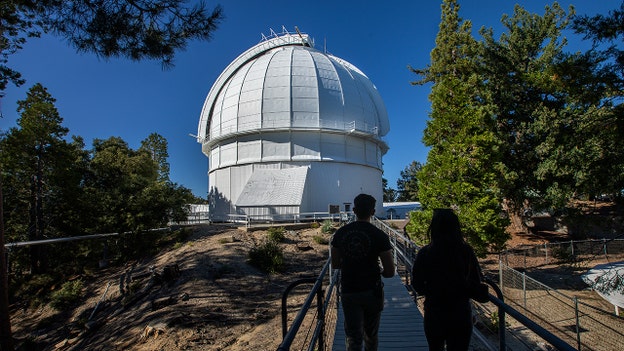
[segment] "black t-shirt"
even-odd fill
[[[332,239],[331,245],[340,251],[342,257],[341,280],[341,285],[342,291],[346,293],[372,290],[380,280],[380,271],[378,258],[380,253],[392,249],[388,236],[382,231],[370,223],[362,221],[357,221],[348,224],[337,230]]]

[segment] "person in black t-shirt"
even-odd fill
[[[382,231],[370,223],[370,218],[374,215],[376,200],[369,194],[360,194],[354,200],[354,206],[353,210],[356,215],[356,221],[339,228],[333,236],[331,243],[331,260],[333,269],[341,269],[341,298],[344,316],[344,323],[347,351],[357,350],[361,351],[363,343],[366,351],[377,351],[380,318],[384,303],[382,276],[389,278],[395,275],[395,269],[389,237]],[[382,267],[379,266],[380,259]]]
[[[468,290],[468,279],[477,283],[481,281],[481,271],[474,251],[463,239],[457,215],[450,209],[435,209],[429,228],[430,243],[419,250],[414,263],[412,274],[412,285],[418,294],[425,296],[424,307],[424,329],[430,351],[443,351],[446,343],[446,351],[468,351],[472,330],[472,312]]]

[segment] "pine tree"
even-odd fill
[[[64,219],[57,214],[64,209],[63,203],[75,203],[75,199],[69,199],[80,182],[81,176],[77,168],[81,144],[80,139],[70,143],[65,140],[69,129],[62,126],[62,120],[54,104],[55,100],[41,84],[36,84],[28,91],[26,99],[18,101],[18,112],[20,116],[17,121],[18,127],[11,128],[1,141],[0,162],[5,173],[3,181],[5,202],[12,205],[4,211],[10,215],[5,216],[7,228],[13,233],[26,233],[26,237],[17,237],[13,234],[10,238],[14,241],[25,240],[37,240],[57,236],[56,228]],[[48,268],[46,251],[42,246],[31,246],[30,267],[33,273],[45,272]]]
[[[563,140],[559,138],[553,139],[558,128],[567,128],[566,134],[578,132],[574,124],[565,124],[564,119],[575,118],[575,112],[567,109],[566,93],[559,82],[556,69],[567,41],[561,37],[561,32],[567,25],[569,17],[558,3],[546,7],[544,15],[531,14],[517,4],[512,16],[503,16],[501,21],[506,29],[497,42],[491,29],[482,29],[483,43],[483,78],[490,93],[496,119],[495,132],[502,145],[505,181],[500,183],[502,191],[511,212],[520,213],[527,203],[536,210],[549,207],[554,203],[564,203],[569,198],[563,190],[570,182],[564,173],[574,171],[561,168],[553,169],[557,179],[550,177],[546,169],[551,157],[563,154],[550,148]]]
[[[498,186],[501,176],[499,143],[493,133],[493,112],[488,93],[479,74],[478,44],[471,35],[471,22],[462,20],[459,16],[459,6],[455,0],[445,0],[442,6],[442,16],[436,40],[436,45],[431,54],[431,63],[427,68],[413,71],[422,77],[413,84],[433,83],[430,97],[432,110],[424,134],[423,141],[430,149],[426,163],[418,174],[419,197],[425,211],[414,213],[408,230],[423,236],[426,230],[425,226],[433,208],[454,208],[463,224],[464,233],[477,252],[483,254],[489,246],[501,249],[508,237],[505,231],[507,222],[502,215],[502,200]]]
[[[417,176],[418,172],[422,169],[422,163],[415,161],[413,161],[400,172],[401,177],[397,181],[397,191],[399,194],[398,201],[419,201],[419,184]]]

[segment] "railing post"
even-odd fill
[[[575,295],[574,299],[575,311],[576,326],[577,346],[577,350],[580,351],[581,349],[580,329],[580,324],[578,306],[578,299]]]
[[[500,305],[496,307],[498,307],[499,339],[499,350],[502,351],[506,350],[505,329],[505,309]],[[485,282],[492,287],[496,294],[498,299],[504,304],[504,297],[502,291],[494,282],[487,278],[486,277]],[[503,261],[498,261],[501,262]]]
[[[320,329],[318,341],[318,346],[317,351],[324,351],[324,335],[325,317],[325,313],[323,301],[323,290],[321,285],[317,291],[317,312],[319,317],[320,325]]]

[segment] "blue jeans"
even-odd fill
[[[372,289],[367,291],[351,293],[342,293],[342,304],[344,316],[344,326],[346,338],[346,347],[347,351],[361,351],[363,343],[366,351],[376,351],[378,347],[378,332],[380,323],[380,319],[384,304],[384,299],[383,294],[376,297]]]

